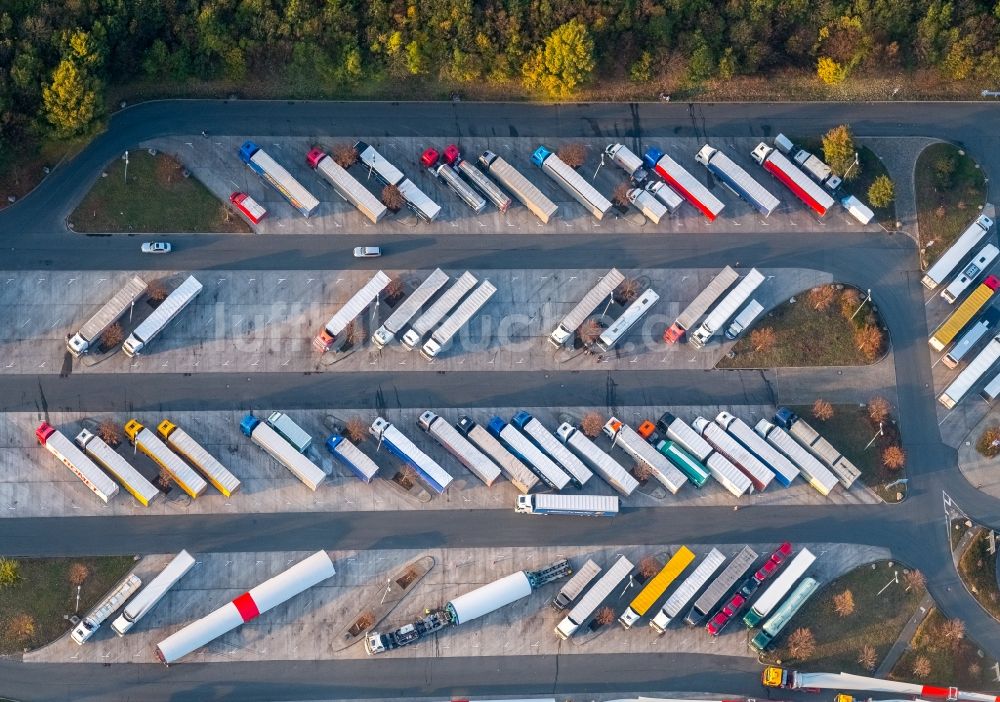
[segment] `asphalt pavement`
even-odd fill
[[[880,544],[889,547],[896,558],[925,572],[931,593],[947,616],[965,619],[968,635],[995,658],[1000,656],[1000,624],[986,616],[960,584],[950,558],[942,502],[944,490],[974,519],[1000,526],[1000,503],[970,487],[957,470],[954,451],[941,442],[937,424],[916,251],[908,236],[855,234],[742,236],[736,231],[704,236],[620,236],[609,239],[591,235],[405,237],[383,243],[407,267],[593,267],[595,262],[622,267],[720,267],[726,264],[806,267],[829,271],[840,281],[870,289],[891,331],[902,435],[911,479],[907,501],[896,507],[851,506],[716,511],[710,509],[636,510],[617,517],[614,530],[581,519],[547,522],[543,533],[534,523],[503,512],[418,512],[387,515],[301,514],[177,518],[7,520],[0,535],[0,551],[46,553],[168,550],[178,547],[212,551],[281,548],[531,544],[541,539],[561,543],[662,543],[664,539],[700,543],[796,539]],[[66,232],[64,218],[111,159],[148,137],[208,132],[212,134],[339,135],[385,133],[447,138],[464,134],[514,134],[522,136],[605,136],[634,142],[662,136],[736,136],[811,135],[845,121],[861,136],[932,136],[964,143],[990,174],[1000,163],[1000,113],[994,104],[563,105],[171,101],[136,106],[113,116],[109,130],[70,163],[58,168],[34,194],[0,214],[0,246],[8,269],[138,268],[149,264],[196,269],[323,268],[348,261],[349,237],[279,237],[246,239],[199,235],[177,236],[178,253],[162,263],[140,258],[135,237],[84,237]],[[668,689],[758,695],[761,689],[744,662],[712,659],[575,655],[466,661],[433,659],[352,666],[307,662],[186,666],[168,672],[154,666],[118,666],[90,672],[73,665],[39,666],[0,662],[0,693],[34,699],[94,699],[293,699],[395,695]],[[43,408],[52,396],[72,410],[73,397],[101,391],[110,403],[128,402],[128,389],[96,391],[80,376],[47,379],[1,378],[0,394],[8,405]],[[747,381],[747,374],[704,373],[703,379],[667,371],[649,393],[680,391],[716,396],[743,384],[755,396],[767,387]],[[483,397],[506,397],[505,405],[531,405],[555,389],[554,384],[495,375],[476,379]],[[177,379],[168,401],[199,403],[226,378],[195,376]],[[597,371],[580,375],[598,388],[647,381]],[[297,375],[268,387],[274,397],[319,380]],[[424,374],[427,390],[442,382],[438,374]],[[461,372],[444,382],[461,382]],[[580,398],[594,393],[579,387]]]

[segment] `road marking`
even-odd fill
[[[9,369],[10,368],[14,367],[16,364],[16,362],[12,362],[6,366],[5,367]]]
[[[284,367],[288,365],[290,361],[290,359],[287,360],[286,360],[281,364],[283,368]]]
[[[43,361],[38,367],[40,368],[44,368],[45,367],[47,362]]]
[[[74,283],[77,279],[78,278],[71,278],[67,283],[67,285],[70,285]]]
[[[936,296],[932,294],[930,298],[926,301],[924,306],[926,307],[927,306],[931,303],[930,302],[934,300]]]
[[[940,426],[956,411],[957,407],[956,408],[951,410],[942,420],[938,422],[938,426]]]
[[[30,322],[31,318],[28,318],[25,322],[21,324],[19,328],[22,328]]]

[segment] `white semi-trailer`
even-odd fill
[[[726,186],[735,194],[749,204],[766,218],[780,205],[779,199],[772,194],[725,154],[709,145],[705,145],[695,157],[698,162],[702,164]]]
[[[402,336],[401,343],[407,350],[411,350],[419,344],[424,335],[439,323],[477,283],[478,279],[467,270],[457,281],[453,284],[411,325],[409,330]]]
[[[565,422],[557,428],[557,434],[564,443],[575,451],[585,463],[597,473],[613,488],[622,495],[627,497],[638,488],[639,483],[630,473],[582,432],[574,427],[569,422]]]
[[[714,479],[735,497],[740,497],[753,489],[750,478],[739,470],[724,456],[720,454],[697,432],[682,420],[668,412],[661,416],[656,427],[670,439],[676,442],[705,466]]]
[[[161,494],[159,490],[114,449],[97,436],[88,430],[84,429],[75,437],[74,442],[81,449],[96,463],[105,471],[111,475],[131,494],[146,507]]]
[[[562,611],[574,601],[602,570],[592,559],[588,559],[572,576],[563,586],[553,599],[550,604],[555,611]]]
[[[505,422],[499,417],[492,417],[488,425],[488,431],[517,457],[528,465],[532,466],[535,472],[546,485],[557,490],[561,490],[568,486],[571,480],[570,476],[523,434]]]
[[[675,343],[681,339],[687,331],[691,329],[707,311],[740,276],[731,266],[727,266],[712,279],[712,280],[681,313],[674,322],[664,333],[664,342],[671,344]]]
[[[500,468],[489,458],[478,449],[455,428],[438,415],[430,411],[425,411],[420,416],[417,422],[418,426],[430,435],[465,467],[488,486],[492,486],[501,473]]]
[[[656,450],[634,430],[615,417],[611,417],[603,428],[604,433],[612,440],[612,444],[619,446],[634,459],[649,467],[654,478],[675,495],[689,479],[680,471],[661,453]]]
[[[285,467],[311,490],[315,491],[326,478],[326,473],[308,458],[301,453],[268,424],[249,413],[241,422],[240,427],[241,431]]]
[[[427,302],[430,298],[448,282],[449,278],[441,269],[435,269],[415,290],[400,303],[393,312],[373,334],[370,341],[378,348],[382,349],[392,342],[405,326]]]
[[[147,290],[148,285],[140,276],[133,276],[124,287],[120,290],[97,311],[79,330],[67,340],[67,348],[73,356],[78,358],[84,354],[100,340],[101,335],[127,311],[131,309],[135,303]]]
[[[774,417],[775,424],[788,431],[825,464],[837,477],[845,489],[849,489],[860,476],[860,470],[845,456],[836,449],[810,425],[793,412],[787,408],[780,408]]]
[[[550,431],[529,413],[521,410],[512,417],[511,424],[522,431],[535,445],[551,458],[570,475],[573,481],[578,487],[582,487],[592,476],[592,472],[573,454],[564,446],[556,438]]]
[[[383,271],[379,270],[372,279],[356,292],[335,314],[315,338],[313,342],[314,348],[322,353],[328,351],[341,336],[351,322],[367,307],[378,298],[379,294],[388,286],[390,279]]]
[[[751,482],[757,491],[764,491],[774,478],[774,473],[769,470],[765,464],[733,437],[726,433],[723,428],[703,417],[699,416],[692,423],[693,428],[703,436],[716,451],[724,456],[744,474]]]
[[[718,414],[715,421],[767,465],[770,470],[775,473],[775,479],[784,487],[789,487],[799,474],[799,468],[783,454],[757,434],[746,422],[724,411]]]
[[[765,280],[765,276],[753,267],[733,290],[729,292],[709,314],[699,327],[689,338],[689,343],[698,348],[704,347],[711,338],[722,330],[725,324],[750,297],[754,292]]]
[[[376,476],[379,470],[378,465],[373,461],[348,439],[339,435],[331,435],[324,444],[338,462],[346,467],[365,483],[370,483]]]
[[[196,298],[203,288],[200,282],[193,276],[189,276],[180,286],[170,293],[166,299],[133,331],[123,344],[123,350],[130,358],[140,354],[152,340],[189,304]]]
[[[388,161],[372,146],[360,141],[355,144],[361,163],[369,168],[370,173],[385,186],[393,185],[399,190],[405,201],[408,208],[421,219],[429,222],[435,220],[442,208],[422,191],[396,167]]]
[[[539,478],[520,460],[503,446],[498,439],[468,417],[463,415],[455,425],[456,430],[466,437],[499,467],[504,475],[520,492],[527,494],[538,484]]]
[[[179,554],[130,601],[111,625],[118,636],[123,636],[162,599],[167,592],[186,574],[194,567],[196,561],[186,550],[182,550]]]
[[[624,275],[614,267],[606,274],[592,287],[578,304],[564,317],[556,328],[550,335],[549,340],[557,348],[562,346],[571,339],[573,334],[594,311],[598,305],[610,296],[624,280]]]
[[[325,178],[342,198],[352,205],[374,224],[378,222],[386,216],[388,209],[379,199],[320,148],[313,148],[307,155],[306,159],[307,163]]]
[[[757,433],[791,460],[799,469],[803,477],[819,492],[824,496],[828,495],[838,483],[837,477],[794,439],[782,429],[763,419],[755,425],[754,429]]]
[[[80,646],[94,635],[102,624],[138,590],[142,583],[141,579],[134,574],[130,574],[75,627],[71,633],[71,639]]]
[[[90,490],[104,502],[108,503],[119,491],[118,485],[109,477],[66,436],[44,421],[35,430],[36,440],[55,456],[79,478]]]
[[[555,154],[543,146],[539,146],[533,153],[531,159],[533,163],[549,176],[566,192],[576,200],[597,219],[601,220],[612,209],[612,203],[598,191],[570,166],[564,162]]]
[[[568,614],[555,628],[555,632],[562,640],[567,640],[596,612],[598,608],[630,574],[634,566],[626,557],[621,556],[584,595]]]
[[[369,433],[392,453],[414,469],[419,476],[434,492],[441,494],[446,490],[452,481],[452,476],[422,451],[407,437],[392,424],[382,417],[377,417],[369,428]]]
[[[182,456],[193,466],[223,495],[229,497],[240,488],[241,482],[217,459],[213,456],[190,435],[168,420],[163,420],[157,427],[158,432],[165,442],[173,451]]]
[[[682,582],[665,603],[658,614],[650,622],[650,627],[660,634],[664,634],[671,621],[675,620],[707,583],[709,579],[722,565],[726,560],[724,556],[718,549],[714,548],[687,578]]]
[[[986,236],[993,225],[993,220],[985,215],[981,215],[970,225],[956,241],[952,244],[926,272],[921,281],[926,288],[932,290],[946,280],[964,259]]]
[[[629,203],[647,218],[655,224],[659,224],[661,219],[667,217],[668,213],[666,205],[659,201],[654,195],[642,188],[633,188],[628,191],[627,196]]]
[[[491,151],[485,151],[479,158],[480,164],[517,198],[524,205],[544,223],[548,223],[558,210],[558,206],[540,191],[537,187],[505,160]]]
[[[597,495],[536,494],[534,495],[519,495],[516,499],[515,512],[527,514],[581,516],[593,516],[612,517],[618,514],[619,508],[619,498],[615,496]]]
[[[436,357],[442,349],[482,308],[496,292],[495,286],[489,280],[484,280],[433,332],[430,339],[421,347],[420,353],[425,359],[430,360]]]

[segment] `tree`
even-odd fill
[[[869,361],[874,361],[878,356],[882,349],[883,341],[883,335],[880,329],[874,325],[870,324],[866,324],[855,331],[855,341],[858,351]]]
[[[632,278],[625,278],[615,291],[615,297],[621,304],[628,304],[632,302],[638,297],[641,286],[639,280]]]
[[[880,396],[876,396],[871,398],[867,404],[867,410],[870,420],[874,423],[884,422],[888,417],[891,410],[891,405],[888,400]]]
[[[904,581],[906,584],[906,590],[922,590],[926,584],[926,578],[920,570],[915,569],[911,569],[904,572]]]
[[[965,627],[964,622],[960,619],[955,618],[946,620],[940,625],[938,633],[940,639],[946,642],[954,649],[958,648],[965,636]]]
[[[852,590],[846,589],[833,597],[833,604],[834,610],[839,617],[846,618],[855,612],[855,605]]]
[[[639,57],[630,67],[629,72],[629,76],[632,81],[640,83],[648,82],[652,79],[653,69],[653,53],[644,50]]]
[[[398,276],[394,276],[386,286],[385,291],[386,298],[391,299],[395,299],[403,295],[405,288],[402,278]]]
[[[1000,425],[993,425],[986,428],[982,433],[976,443],[976,450],[982,455],[989,458],[996,457],[1000,452]]]
[[[615,617],[614,615],[614,611],[610,606],[605,606],[600,609],[595,617],[595,622],[601,626],[607,625],[613,622]]]
[[[919,656],[913,661],[912,672],[915,677],[922,679],[927,678],[931,672],[931,667],[930,660],[924,656]]]
[[[556,28],[544,41],[544,45],[536,48],[523,65],[522,72],[526,86],[531,89],[538,89],[555,98],[564,98],[570,96],[579,85],[588,80],[595,66],[593,41],[584,23],[575,18]]]
[[[147,288],[147,295],[150,300],[154,302],[162,302],[168,296],[168,292],[164,284],[159,280],[155,280],[150,282]]]
[[[588,438],[595,438],[601,434],[605,421],[603,416],[597,412],[589,412],[583,416],[580,426],[581,430]]]
[[[101,345],[107,349],[113,348],[122,343],[125,339],[124,331],[120,323],[115,322],[104,331],[101,336]]]
[[[61,138],[75,137],[88,131],[92,126],[97,116],[99,83],[87,74],[86,70],[77,66],[75,62],[69,59],[63,59],[53,72],[50,84],[43,88],[43,101],[46,118],[56,135]]]
[[[824,84],[831,85],[836,85],[841,83],[846,79],[848,70],[838,62],[832,58],[827,56],[821,56],[817,61],[816,71],[818,77]]]
[[[355,319],[350,321],[344,331],[344,338],[349,345],[356,346],[362,343],[365,337],[365,330],[363,322],[359,319]]]
[[[583,345],[587,346],[596,342],[602,332],[602,328],[596,319],[591,318],[586,320],[576,331],[577,336]]]
[[[70,565],[67,578],[72,586],[81,586],[86,580],[90,574],[89,568],[84,564],[79,562],[75,562]]]
[[[332,157],[337,164],[346,169],[358,162],[359,155],[357,149],[352,145],[344,143],[336,143],[332,148],[331,152]]]
[[[877,208],[883,208],[888,206],[895,198],[894,185],[893,181],[885,174],[881,174],[875,178],[868,190],[868,198],[871,204]]]
[[[627,181],[622,181],[617,184],[614,189],[612,195],[612,201],[617,205],[624,207],[628,207],[630,203],[628,196],[629,191],[634,187]]]
[[[580,142],[574,142],[565,145],[558,150],[557,154],[560,159],[572,168],[578,168],[585,163],[587,153],[586,146]]]
[[[656,574],[660,570],[662,566],[656,558],[651,556],[647,556],[641,560],[638,569],[639,574],[643,580],[647,580]]]
[[[25,643],[33,638],[37,629],[36,621],[32,615],[25,613],[20,613],[11,618],[7,627],[9,636],[20,643]]]
[[[834,410],[831,403],[822,399],[818,399],[813,402],[812,413],[813,417],[821,421],[826,421],[830,419],[834,416]]]
[[[851,319],[853,315],[857,312],[861,304],[862,299],[859,291],[854,288],[846,288],[841,292],[840,299],[840,311],[842,316],[846,319]]]
[[[871,645],[865,644],[859,653],[857,660],[858,664],[865,670],[870,672],[875,670],[877,666],[877,655],[875,649]]]
[[[852,180],[860,174],[860,166],[854,165],[857,153],[851,132],[847,125],[840,125],[829,130],[822,138],[822,145],[825,161],[830,167],[833,173],[846,180]]]
[[[345,433],[350,441],[355,444],[359,444],[363,442],[369,437],[368,426],[362,418],[358,417],[353,417],[345,423]]]
[[[805,660],[812,656],[815,651],[816,644],[814,635],[809,628],[798,628],[791,633],[788,642],[788,652],[790,657],[797,660]]]
[[[104,420],[99,425],[96,432],[97,436],[106,443],[113,447],[117,446],[122,440],[122,435],[121,430],[118,424],[111,420]]]
[[[398,187],[395,185],[389,184],[382,189],[381,196],[381,201],[386,207],[396,213],[405,206],[406,201]]]
[[[172,481],[172,477],[168,471],[161,466],[159,470],[156,482],[162,490],[167,491],[170,487]]]
[[[885,467],[891,470],[899,470],[905,465],[906,459],[904,450],[899,445],[893,445],[888,447],[883,451],[882,458],[882,462]]]
[[[946,154],[935,160],[933,167],[934,177],[938,190],[947,190],[951,188],[953,184],[953,179],[956,169],[957,163],[953,154]]]
[[[0,588],[14,585],[20,578],[20,565],[18,561],[8,558],[0,558]]]
[[[634,477],[640,482],[645,482],[651,478],[653,474],[649,465],[644,462],[636,462],[631,471]]]
[[[750,335],[750,343],[754,352],[761,353],[768,353],[773,349],[777,341],[777,335],[772,327],[761,327],[763,328],[753,330]]]
[[[835,302],[836,290],[832,285],[822,285],[814,288],[810,290],[808,295],[809,303],[816,311],[826,311]]]

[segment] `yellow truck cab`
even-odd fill
[[[769,666],[762,671],[762,683],[764,687],[778,688],[783,687],[785,683],[785,671],[781,667]]]

